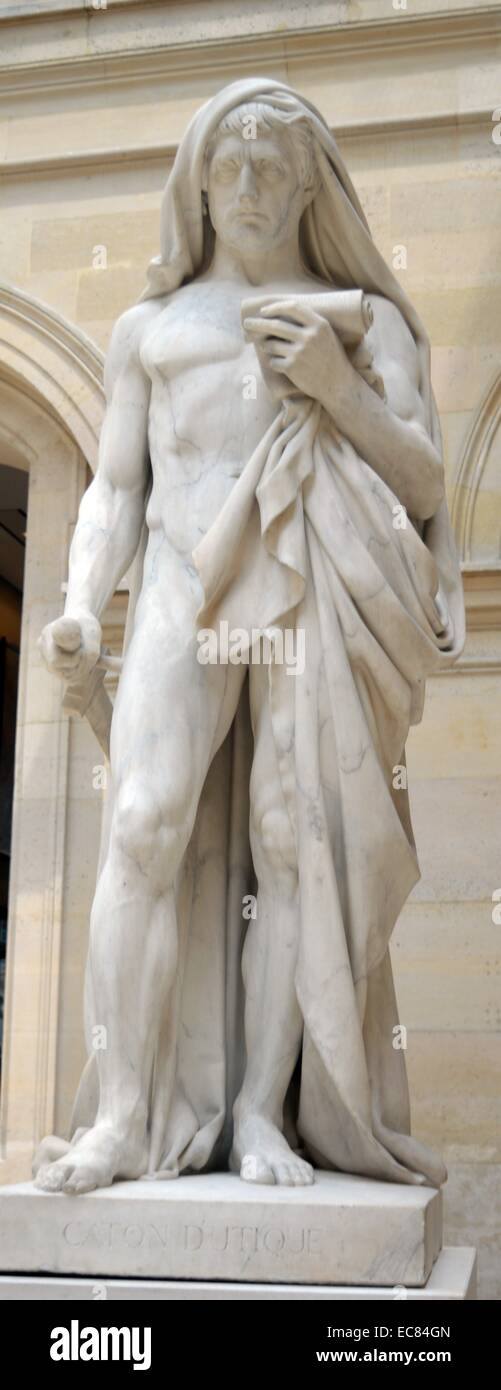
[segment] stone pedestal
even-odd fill
[[[0,1188],[0,1269],[3,1274],[82,1276],[92,1280],[106,1279],[193,1280],[199,1287],[212,1280],[255,1285],[356,1286],[369,1289],[423,1288],[442,1247],[441,1196],[435,1189],[376,1182],[343,1174],[317,1173],[313,1187],[289,1188],[255,1186],[242,1182],[237,1175],[225,1174],[185,1176],[173,1182],[149,1180],[118,1183],[107,1189],[77,1197],[40,1193],[31,1183]]]
[[[92,1301],[99,1299],[130,1302],[184,1301],[358,1301],[474,1301],[476,1297],[476,1252],[471,1247],[442,1248],[424,1287],[349,1286],[345,1285],[224,1282],[192,1280],[188,1281],[137,1279],[130,1278],[98,1280],[87,1277],[36,1275],[0,1275],[0,1301]]]

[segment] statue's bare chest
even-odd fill
[[[196,292],[180,291],[171,301],[147,334],[141,348],[141,359],[144,369],[153,381],[172,380],[183,373],[211,370],[211,375],[219,369],[224,374],[227,367],[239,375],[256,363],[256,356],[253,347],[245,341],[241,324],[239,298],[229,298],[222,290],[219,294],[213,286],[201,286]]]

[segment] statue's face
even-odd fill
[[[220,134],[209,164],[207,187],[210,218],[218,238],[231,249],[241,254],[259,254],[276,248],[288,241],[297,231],[301,215],[309,199],[300,182],[288,139],[273,132],[257,134],[255,139],[247,139],[237,134]]]

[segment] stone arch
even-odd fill
[[[452,503],[452,517],[462,563],[465,568],[500,568],[501,561],[501,372],[497,372],[484,397],[470,427],[462,453]]]
[[[64,1052],[74,1046],[67,1018],[80,1010],[81,975],[85,953],[85,914],[78,911],[77,877],[93,881],[99,831],[99,806],[90,786],[78,797],[78,756],[87,768],[93,756],[92,736],[86,727],[72,724],[63,708],[63,687],[45,671],[36,643],[42,625],[61,612],[71,533],[90,469],[96,468],[99,432],[104,410],[103,355],[87,336],[47,306],[11,286],[0,284],[0,455],[5,462],[29,471],[28,512],[16,738],[16,773],[13,813],[0,1133],[0,1182],[29,1177],[33,1148],[41,1135],[60,1127],[64,1093],[74,1089],[74,1075],[68,1076]],[[72,1063],[77,1076],[83,1059],[75,1056]],[[70,981],[76,955],[78,970],[74,986]],[[83,849],[77,848],[82,824],[85,828]]]
[[[99,434],[104,408],[103,373],[104,357],[96,345],[78,328],[44,304],[16,288],[0,282],[0,381],[17,385],[29,399],[37,401],[43,409],[57,419],[72,438],[93,471],[96,466]]]

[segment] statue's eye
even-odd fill
[[[227,181],[236,178],[238,174],[240,166],[236,160],[227,159],[215,162],[215,173],[218,178]]]
[[[284,171],[283,167],[279,160],[267,159],[258,161],[256,166],[260,173],[264,175],[265,177],[276,178],[280,177]]]

